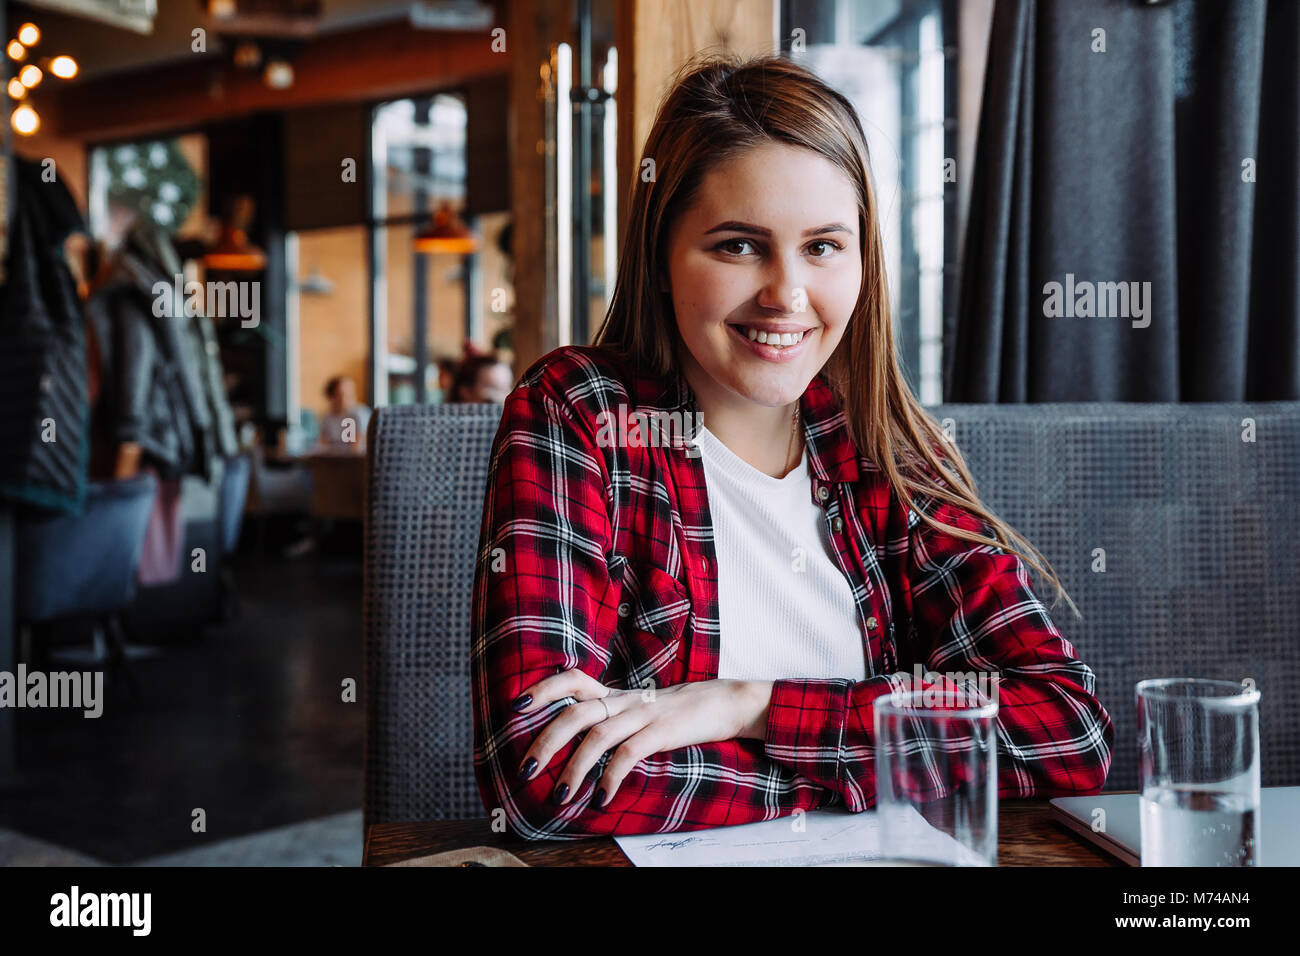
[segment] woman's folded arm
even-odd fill
[[[1095,674],[1076,655],[1030,587],[1024,563],[1017,554],[966,541],[932,527],[909,513],[907,585],[917,647],[902,656],[925,661],[925,671],[940,678],[927,686],[939,693],[976,688],[981,674],[987,694],[995,691],[999,705],[996,726],[999,795],[1003,798],[1084,794],[1100,791],[1110,766],[1114,737],[1113,722],[1095,694]],[[914,675],[902,672],[855,682],[848,680],[776,680],[768,713],[766,752],[810,779],[839,793],[852,812],[874,807],[876,789],[874,701],[885,693],[914,689]],[[988,533],[971,514],[945,505],[936,514],[941,523]]]

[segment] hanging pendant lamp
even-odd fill
[[[444,202],[434,214],[432,222],[421,229],[415,236],[413,241],[414,247],[417,251],[426,253],[467,254],[475,252],[479,246],[479,238],[465,223],[448,202]]]

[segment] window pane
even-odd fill
[[[379,233],[386,255],[387,357],[389,404],[406,404],[416,401],[416,348],[417,307],[423,304],[428,362],[425,370],[426,400],[432,403],[440,400],[437,359],[444,357],[459,357],[466,335],[465,270],[464,257],[452,255],[427,255],[414,251],[413,240],[419,225],[394,225],[380,228]]]
[[[458,205],[464,199],[465,177],[466,112],[464,100],[460,96],[441,94],[430,97],[398,100],[376,108],[373,128],[375,167],[375,217],[379,219],[397,217],[426,211],[439,200],[450,200]]]
[[[369,388],[367,303],[368,299],[368,277],[365,269],[367,230],[364,226],[302,231],[297,234],[297,270],[293,289],[297,297],[297,394],[306,443],[316,441],[318,423],[327,403],[324,393],[325,384],[336,375],[345,375],[353,380],[359,400],[365,403]]]
[[[925,405],[940,402],[942,385],[942,335],[945,284],[956,280],[944,250],[955,229],[955,204],[945,193],[944,164],[955,105],[946,101],[949,60],[943,37],[943,0],[790,0],[782,6],[784,46],[789,50],[791,35],[801,36],[805,52],[791,51],[792,57],[815,71],[854,103],[866,135],[876,192],[899,358],[912,390]]]

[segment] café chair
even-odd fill
[[[138,682],[126,666],[127,650],[120,615],[134,600],[145,536],[157,491],[157,481],[151,473],[142,473],[133,478],[119,481],[93,482],[88,486],[83,511],[80,515],[48,514],[31,511],[19,517],[17,532],[16,606],[25,660],[31,657],[33,627],[45,628],[56,621],[72,618],[91,618],[96,625],[95,640],[97,651],[102,637],[106,644],[106,659],[114,675],[121,672],[134,695],[138,693]]]
[[[218,493],[218,518],[221,553],[220,570],[220,603],[222,620],[232,620],[239,608],[238,592],[229,558],[238,546],[251,477],[251,454],[247,452],[225,458]]]
[[[277,515],[306,515],[310,513],[311,501],[311,479],[309,470],[296,458],[268,460],[265,450],[257,443],[249,448],[250,468],[250,481],[246,512],[257,518],[257,554],[260,561],[265,557],[267,521]]]

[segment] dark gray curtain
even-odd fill
[[[1295,0],[1183,0],[1154,4],[1131,0],[998,0],[994,13],[957,312],[945,328],[945,402],[1129,401],[1259,401],[1300,399],[1300,3]],[[1123,302],[1123,293],[1146,289],[1150,300]],[[1094,52],[1097,28],[1105,31],[1105,52]]]

